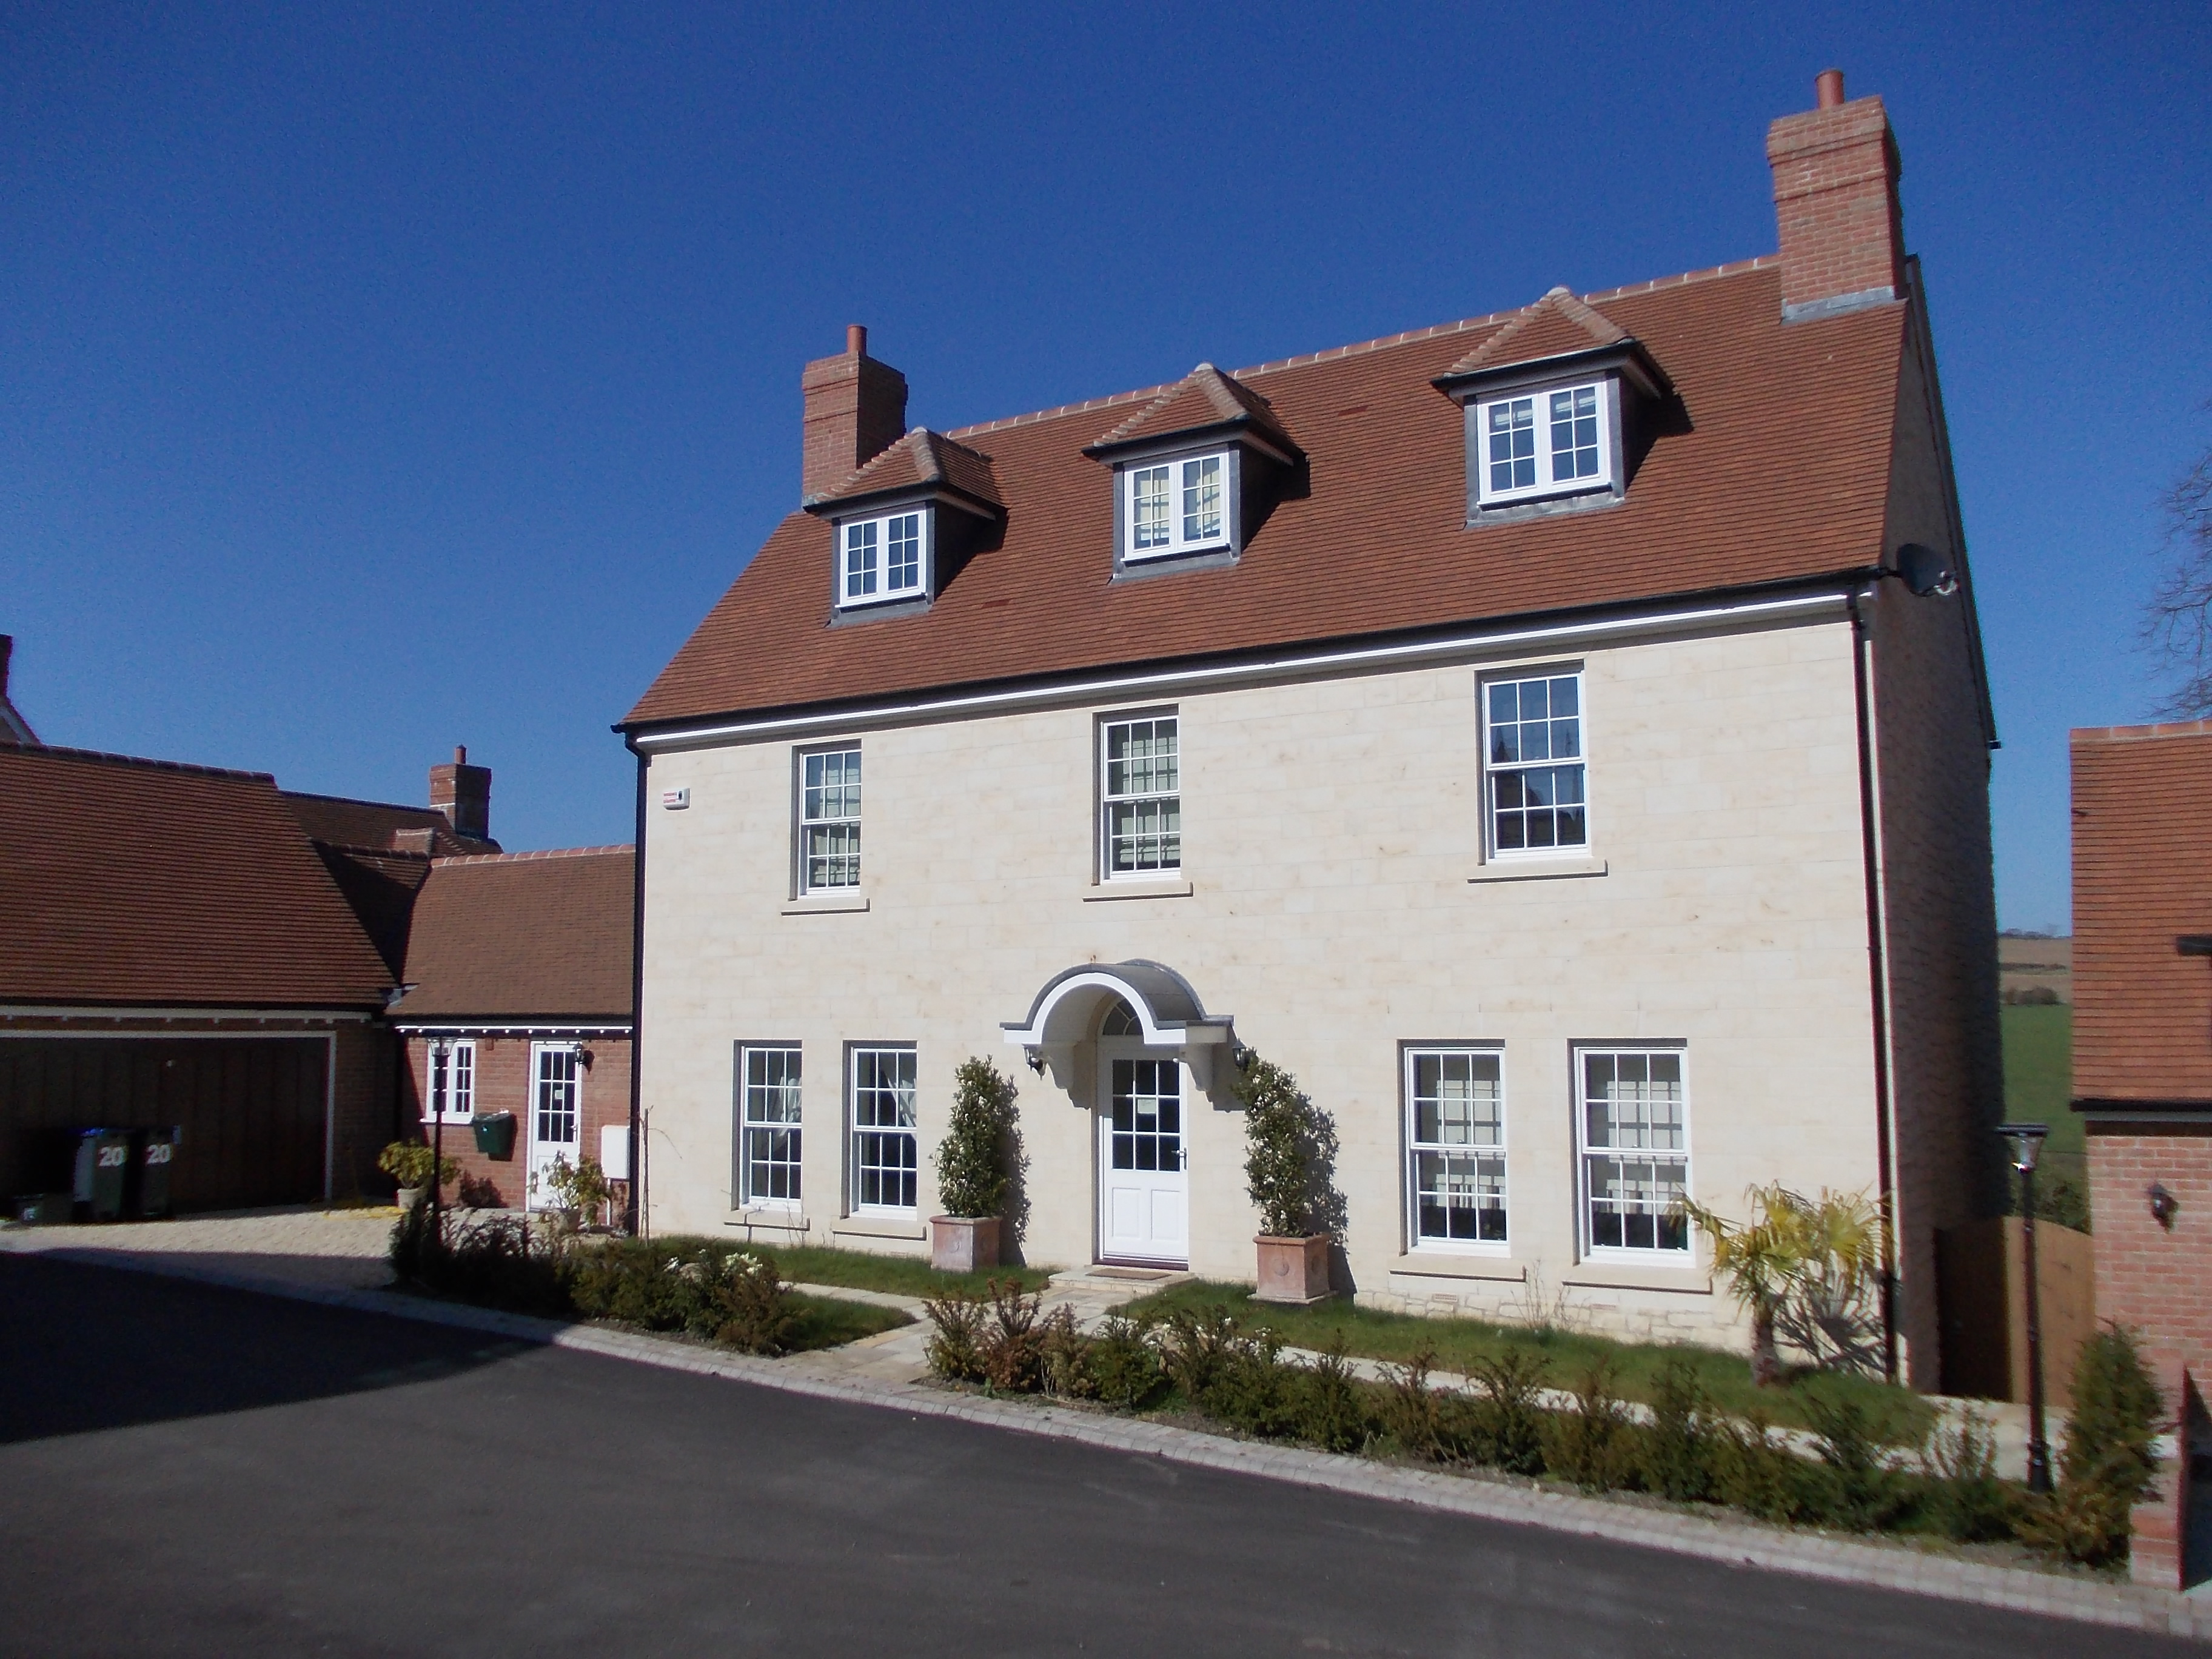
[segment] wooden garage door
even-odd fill
[[[184,1137],[171,1179],[177,1209],[220,1209],[317,1200],[322,1196],[327,1045],[321,1038],[161,1039],[12,1037],[0,1041],[0,1195],[66,1188],[67,1132],[86,1127],[183,1126]]]

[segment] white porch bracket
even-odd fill
[[[1080,965],[1057,975],[1040,990],[1025,1020],[1002,1024],[1007,1041],[1022,1048],[1032,1070],[1049,1070],[1053,1082],[1081,1107],[1089,1109],[1091,1091],[1076,1062],[1077,1044],[1088,1041],[1096,1030],[1102,1004],[1112,1000],[1125,1002],[1135,1015],[1145,1046],[1174,1050],[1201,1091],[1211,1091],[1227,1069],[1217,1066],[1217,1055],[1233,1065],[1236,1050],[1232,1017],[1206,1013],[1194,990],[1175,971],[1156,963],[1135,960],[1116,963]]]

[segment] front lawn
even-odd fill
[[[786,1352],[805,1352],[839,1346],[912,1323],[911,1317],[897,1310],[793,1292],[787,1299],[798,1321],[786,1345]]]
[[[1287,1346],[1322,1351],[1340,1340],[1347,1355],[1403,1364],[1425,1347],[1434,1349],[1436,1369],[1467,1374],[1478,1361],[1496,1358],[1514,1346],[1535,1352],[1547,1361],[1546,1385],[1570,1390],[1595,1365],[1611,1362],[1620,1397],[1649,1404],[1658,1370],[1670,1358],[1687,1358],[1717,1408],[1736,1416],[1759,1410],[1778,1425],[1814,1427],[1807,1403],[1813,1398],[1853,1399],[1865,1410],[1876,1434],[1891,1443],[1917,1443],[1935,1419],[1929,1406],[1912,1391],[1866,1377],[1833,1374],[1802,1374],[1779,1388],[1755,1389],[1746,1358],[1698,1346],[1626,1342],[1559,1329],[1500,1325],[1468,1318],[1438,1319],[1386,1313],[1336,1299],[1311,1308],[1283,1307],[1255,1301],[1249,1286],[1230,1283],[1190,1280],[1143,1298],[1125,1310],[1133,1317],[1158,1316],[1176,1308],[1195,1310],[1222,1304],[1244,1326],[1273,1330]]]
[[[1042,1288],[1053,1269],[1036,1267],[1007,1267],[985,1273],[961,1274],[938,1272],[923,1258],[828,1248],[736,1244],[726,1240],[684,1235],[649,1240],[649,1246],[626,1244],[627,1249],[648,1248],[665,1255],[691,1259],[708,1251],[725,1255],[735,1249],[771,1262],[787,1283],[823,1285],[915,1297],[933,1297],[951,1291],[986,1295],[990,1280],[1012,1279],[1026,1291]]]

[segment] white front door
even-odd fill
[[[1125,1038],[1100,1039],[1099,1251],[1102,1259],[1183,1264],[1188,1261],[1188,1180],[1183,1117],[1186,1097],[1183,1067],[1174,1056]]]
[[[564,1158],[572,1169],[578,1164],[580,1148],[580,1068],[576,1045],[569,1043],[534,1043],[532,1061],[532,1088],[529,1126],[527,1208],[550,1208],[559,1202],[547,1179],[556,1158]]]

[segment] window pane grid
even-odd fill
[[[1492,850],[1502,853],[1588,846],[1579,674],[1491,683],[1486,687],[1486,736]]]
[[[429,1097],[427,1115],[433,1118],[444,1117],[447,1121],[466,1120],[473,1115],[473,1074],[474,1045],[472,1039],[432,1044],[429,1052]]]
[[[1411,1153],[1417,1243],[1507,1243],[1506,1169],[1500,1056],[1494,1052],[1477,1050],[1418,1051],[1410,1056]]]
[[[861,756],[858,749],[804,756],[801,808],[802,890],[856,888],[860,880]]]
[[[1164,548],[1169,544],[1170,532],[1169,507],[1170,468],[1164,465],[1134,470],[1132,474],[1132,545],[1138,550]]]
[[[877,592],[878,527],[874,520],[847,526],[846,537],[844,596],[848,599],[869,596]]]
[[[1552,393],[1550,399],[1550,429],[1553,477],[1556,483],[1596,476],[1599,469],[1597,411],[1597,389],[1593,386]]]
[[[1586,1051],[1581,1057],[1582,1097],[1580,1120],[1589,1243],[1594,1248],[1689,1253],[1689,1224],[1677,1207],[1687,1191],[1686,1101],[1680,1051]]]
[[[909,1049],[859,1049],[854,1053],[852,1101],[854,1200],[855,1208],[911,1210],[916,1207],[918,1157],[915,1128],[915,1053]]]
[[[1488,413],[1488,455],[1491,491],[1499,494],[1536,485],[1534,398],[1518,398],[1491,404]]]
[[[544,1048],[538,1050],[536,1139],[552,1143],[574,1143],[577,1138],[577,1055],[574,1048]]]
[[[1183,1168],[1181,1128],[1180,1065],[1174,1060],[1115,1060],[1112,1065],[1110,1166],[1121,1170],[1172,1171]]]
[[[742,1109],[740,1196],[751,1203],[796,1204],[801,1199],[800,1051],[794,1048],[754,1048],[746,1050]]]
[[[1186,543],[1215,540],[1224,533],[1222,477],[1224,464],[1219,457],[1209,457],[1182,463],[1182,534]]]
[[[1105,729],[1103,746],[1105,836],[1108,874],[1122,875],[1178,870],[1181,863],[1178,737],[1176,719],[1167,717],[1109,724]]]

